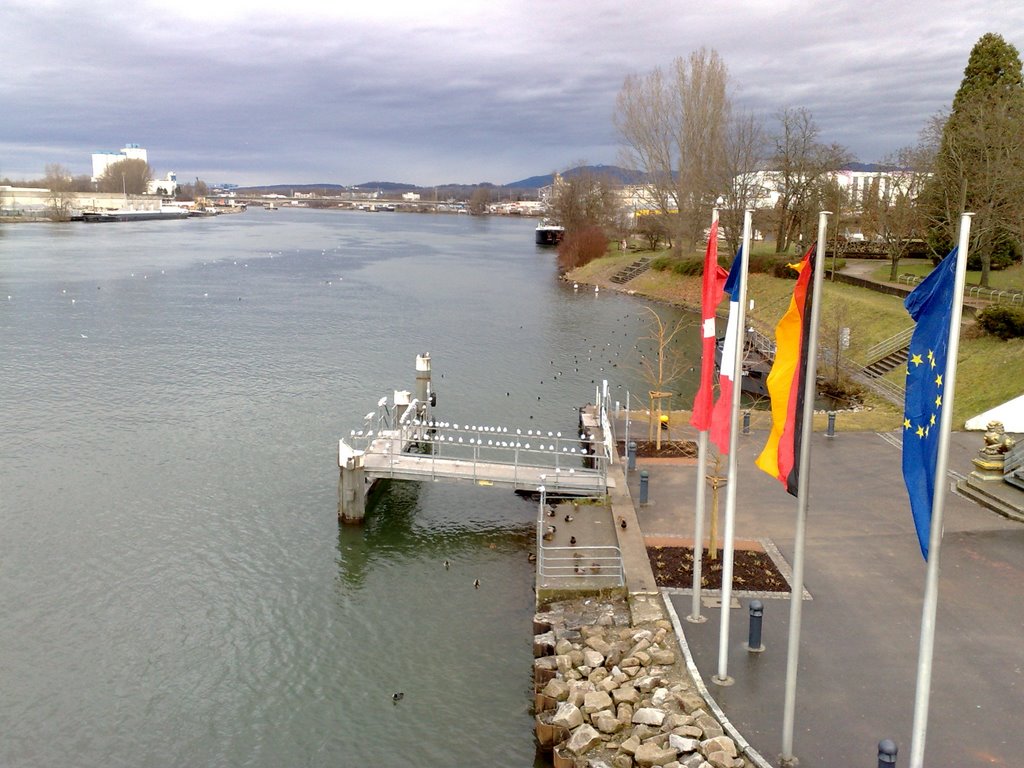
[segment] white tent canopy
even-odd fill
[[[1024,433],[1024,394],[1016,398],[976,416],[966,421],[966,430],[985,430],[990,421],[999,421],[1003,423],[1005,431],[1011,433]]]

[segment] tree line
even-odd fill
[[[834,211],[832,236],[837,242],[842,224],[853,224],[884,247],[890,259],[892,280],[911,243],[924,241],[935,256],[945,255],[955,242],[957,225],[962,211],[974,211],[971,250],[986,287],[990,271],[1020,260],[1024,246],[1024,87],[1019,51],[998,34],[987,33],[975,43],[951,107],[928,119],[916,143],[896,150],[880,161],[882,173],[853,195],[839,184],[834,172],[853,161],[848,148],[824,141],[812,114],[802,107],[783,107],[769,121],[739,107],[732,94],[727,66],[716,50],[703,48],[645,74],[627,76],[619,93],[613,120],[623,146],[622,165],[636,169],[648,212],[636,218],[635,231],[653,248],[664,242],[677,254],[695,251],[708,225],[712,208],[718,208],[726,242],[735,252],[741,240],[743,211],[758,208],[761,228],[774,233],[776,253],[784,253],[814,239],[817,210]],[[590,173],[560,177],[551,201],[553,215],[566,229],[565,252],[578,250],[577,241],[595,241],[594,229],[618,240],[627,228],[612,180]],[[779,199],[769,211],[757,205],[769,179]],[[573,252],[569,261],[579,263],[581,256]]]

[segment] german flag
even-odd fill
[[[808,357],[814,352],[806,347],[810,332],[815,244],[812,244],[799,264],[789,265],[799,273],[789,308],[776,327],[776,347],[775,358],[766,383],[771,400],[772,426],[766,446],[756,461],[758,467],[781,482],[792,496],[798,495],[798,468],[803,417],[804,394]]]

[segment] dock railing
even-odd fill
[[[553,587],[552,580],[557,580],[565,586],[592,584],[620,587],[625,584],[621,549],[616,545],[572,546],[548,546],[544,534],[546,524],[544,510],[547,505],[547,494],[549,489],[544,485],[537,488],[539,499],[536,525],[538,586]]]
[[[414,454],[417,459],[417,474],[427,479],[438,479],[451,476],[451,464],[456,461],[464,468],[460,475],[475,482],[495,481],[492,466],[501,465],[511,471],[509,482],[518,487],[534,485],[539,471],[550,491],[564,490],[578,495],[582,489],[592,496],[603,493],[607,478],[608,460],[603,444],[595,444],[587,433],[567,434],[530,429],[526,430],[488,425],[463,425],[449,422],[427,421],[412,417],[400,420],[398,429],[385,429],[353,439],[362,440],[366,456],[385,456],[389,467],[395,468],[398,476],[407,462],[400,461]],[[377,468],[375,474],[388,477],[387,468]]]

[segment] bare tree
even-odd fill
[[[849,151],[837,144],[825,145],[818,141],[819,130],[810,113],[804,108],[785,108],[777,114],[780,131],[773,137],[774,153],[772,158],[773,172],[779,197],[777,208],[776,252],[785,252],[811,222],[814,204],[820,197],[822,190],[821,185],[829,173],[838,169],[850,160]]]
[[[588,228],[599,227],[608,235],[617,234],[624,228],[624,213],[621,200],[616,190],[617,184],[607,175],[589,170],[583,161],[570,170],[556,175],[549,204],[551,215],[566,231],[567,237]]]
[[[126,159],[110,164],[98,180],[98,190],[102,192],[122,192],[126,194],[147,194],[148,186],[153,177],[152,169],[146,161],[139,159]]]
[[[70,172],[65,166],[55,163],[45,165],[44,185],[49,191],[49,203],[48,207],[49,217],[55,221],[69,221],[71,210],[71,194],[74,188],[74,180]]]
[[[927,222],[918,200],[930,176],[930,152],[923,146],[912,147],[908,146],[900,149],[885,159],[882,164],[888,169],[885,175],[880,174],[864,191],[861,222],[865,234],[881,240],[884,244],[890,260],[890,280],[895,281],[898,276],[899,263],[906,255],[914,241],[924,236]]]
[[[657,415],[657,424],[649,420],[649,434],[652,429],[656,432],[656,448],[660,450],[661,444],[660,420],[662,415],[662,399],[671,395],[665,390],[687,370],[686,361],[674,343],[677,337],[690,325],[684,318],[672,324],[668,324],[650,307],[644,308],[650,314],[649,331],[643,339],[653,344],[652,355],[641,354],[639,362],[641,372],[650,389],[650,400],[649,419],[653,420]]]
[[[470,198],[468,207],[471,214],[476,215],[485,214],[491,201],[491,191],[490,187],[484,186],[478,186],[473,192]]]
[[[724,61],[716,51],[702,48],[674,61],[666,74],[659,67],[644,76],[632,75],[626,78],[618,97],[614,123],[625,144],[625,163],[644,172],[648,195],[672,232],[677,250],[684,245],[695,246],[705,226],[709,211],[724,187],[725,138],[732,103],[727,92],[728,74]]]
[[[762,122],[751,113],[744,113],[732,117],[725,137],[724,160],[725,185],[724,192],[719,200],[720,220],[725,239],[732,252],[738,252],[741,243],[744,212],[749,208],[755,207],[765,190],[756,172],[762,167],[766,157],[767,139]]]

